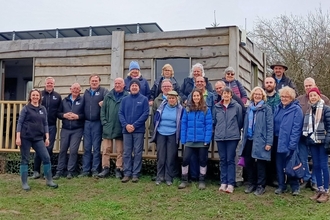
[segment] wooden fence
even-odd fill
[[[0,133],[4,134],[0,136],[0,142],[1,144],[0,149],[0,153],[19,152],[19,148],[15,145],[16,133],[16,128],[19,115],[20,112],[26,103],[26,101],[0,101]],[[148,126],[150,122],[150,116],[146,123],[146,128],[144,143],[144,147],[143,158],[150,159],[156,159],[156,147],[154,143],[149,143],[150,138],[149,133]],[[61,120],[57,120],[57,130],[56,141],[54,145],[54,153],[58,153],[60,149],[60,140]],[[209,159],[214,160],[219,160],[216,146],[214,140],[209,147]],[[82,139],[79,149],[79,153],[82,154],[83,152],[83,141]],[[182,157],[183,148],[180,143],[179,152],[179,156]],[[115,145],[114,145],[114,151],[111,155],[111,157],[116,158]],[[33,151],[32,147],[30,151]]]

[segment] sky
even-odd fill
[[[247,24],[247,30],[252,31],[257,19],[271,19],[282,14],[290,15],[290,14],[303,16],[321,7],[324,12],[330,12],[330,0],[278,0],[274,1],[264,0],[157,0],[1,0],[0,27],[0,32],[13,31],[40,30],[44,29],[67,28],[95,26],[138,23],[143,23],[156,22],[165,31],[196,29],[203,29],[210,26],[214,21],[214,12],[215,10],[216,21],[220,26],[235,25],[244,28],[246,18]]]

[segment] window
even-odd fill
[[[251,62],[251,88],[253,88],[257,86],[259,86],[258,83],[258,67],[255,63]]]
[[[29,96],[29,92],[32,90],[33,86],[33,85],[32,81],[27,81],[25,86],[26,88],[26,92],[25,99],[27,100]]]

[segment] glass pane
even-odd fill
[[[174,76],[181,87],[182,84],[184,80],[184,78],[188,77],[190,73],[190,59],[188,58],[165,58],[163,59],[156,59],[156,67],[155,80],[160,78],[162,71],[162,67],[166,64],[171,64],[174,70]]]

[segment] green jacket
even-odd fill
[[[118,115],[120,104],[123,98],[130,94],[126,91],[124,91],[124,93],[117,101],[114,94],[114,89],[112,89],[104,98],[102,108],[101,106],[101,111],[100,115],[101,121],[103,128],[102,138],[109,139],[122,139],[123,135],[122,132],[122,128]]]

